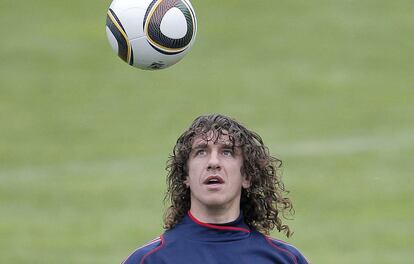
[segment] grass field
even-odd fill
[[[314,263],[413,263],[414,231],[413,224],[414,176],[414,6],[408,0],[324,1],[244,1],[192,0],[198,16],[198,36],[192,51],[178,65],[162,71],[150,72],[133,69],[116,57],[106,40],[105,29],[106,10],[111,1],[3,1],[1,5],[0,83],[0,263],[119,263],[131,250],[162,233],[163,196],[165,187],[165,162],[178,136],[199,114],[217,112],[232,116],[260,134],[273,152],[284,160],[284,179],[296,209],[295,219],[288,222],[296,233],[288,241],[296,246]],[[274,237],[283,238],[279,233],[272,233]]]

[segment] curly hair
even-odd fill
[[[247,189],[242,189],[240,208],[243,213],[245,222],[249,227],[266,234],[275,228],[280,232],[284,232],[286,236],[290,237],[292,233],[288,225],[282,223],[281,217],[287,219],[286,215],[294,215],[292,201],[284,195],[288,193],[285,188],[280,175],[282,163],[279,159],[270,155],[269,151],[258,134],[246,128],[233,119],[219,114],[213,114],[197,117],[188,129],[179,137],[167,162],[167,191],[164,200],[171,203],[164,215],[164,228],[171,229],[181,220],[190,209],[190,191],[184,183],[187,176],[187,163],[192,147],[194,137],[200,135],[207,139],[207,133],[212,132],[216,142],[222,135],[227,135],[234,146],[240,147],[242,151],[243,163],[241,170],[242,175],[247,175],[252,185]]]

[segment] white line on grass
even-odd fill
[[[404,134],[384,135],[378,135],[354,137],[348,137],[324,140],[319,139],[309,140],[301,142],[279,145],[272,145],[270,148],[283,156],[297,156],[320,155],[337,155],[371,151],[380,151],[395,152],[400,150],[414,147],[414,133],[402,133]]]

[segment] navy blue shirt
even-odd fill
[[[223,225],[219,225],[203,223],[198,220],[188,212],[181,222],[171,229],[166,231],[164,234],[145,245],[137,249],[121,263],[124,264],[235,264],[274,264],[278,263],[283,264],[307,264],[308,262],[296,248],[291,245],[264,235],[256,230],[252,230],[244,223],[242,215],[233,222]]]

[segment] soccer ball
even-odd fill
[[[123,60],[130,65],[138,68],[150,70],[160,69],[168,67],[176,63],[186,55],[194,43],[197,29],[197,23],[194,10],[189,0],[113,0],[107,12],[106,27],[107,38],[113,50]]]

